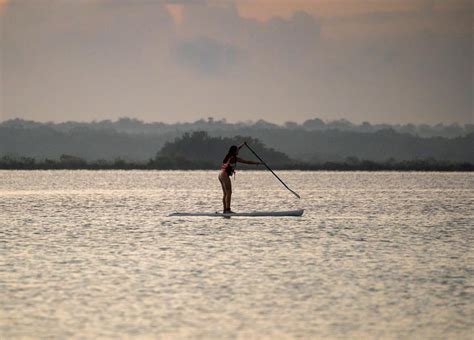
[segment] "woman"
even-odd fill
[[[218,177],[223,189],[223,213],[232,213],[230,208],[231,202],[232,189],[230,177],[235,171],[235,167],[237,162],[248,164],[252,164],[257,165],[263,163],[259,162],[246,160],[237,157],[239,150],[246,144],[244,143],[239,146],[232,145],[229,150],[223,161],[220,172]]]

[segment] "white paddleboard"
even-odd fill
[[[190,216],[213,217],[233,217],[231,216],[240,217],[267,217],[290,216],[302,216],[305,209],[297,209],[299,210],[281,211],[260,211],[246,212],[226,213],[216,212],[212,213],[206,212],[198,213],[200,212],[178,212],[172,213],[168,216]]]

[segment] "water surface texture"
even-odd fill
[[[426,337],[469,339],[474,331],[474,228],[474,174],[456,173],[278,172],[281,177],[303,198],[299,201],[268,172],[239,171],[234,183],[233,209],[237,211],[306,209],[303,217],[273,218],[167,217],[172,211],[215,211],[221,209],[221,190],[216,171],[0,171],[0,338],[213,338],[217,339],[372,338],[417,338]]]

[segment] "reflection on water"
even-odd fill
[[[213,211],[221,209],[221,191],[216,172],[118,171],[41,171],[27,172],[1,171],[0,176],[0,338],[32,337],[67,337],[256,338],[288,338],[341,337],[362,338],[410,337],[470,338],[473,330],[474,302],[473,208],[474,204],[474,174],[394,173],[280,172],[281,176],[303,199],[297,200],[268,173],[240,171],[234,183],[233,209],[237,211],[306,208],[302,218],[221,218],[166,217],[172,211]]]

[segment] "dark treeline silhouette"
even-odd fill
[[[424,137],[402,131],[410,125],[379,129],[383,125],[356,125],[344,120],[326,123],[316,119],[306,121],[302,124],[290,123],[281,126],[263,121],[231,124],[224,121],[200,120],[193,123],[166,124],[162,123],[146,123],[136,120],[125,118],[115,122],[107,121],[84,123],[73,122],[59,123],[40,123],[16,119],[0,123],[0,157],[4,155],[42,159],[57,159],[64,154],[74,155],[90,162],[99,159],[110,161],[120,158],[128,162],[145,162],[166,144],[187,133],[198,131],[205,131],[212,137],[230,138],[226,143],[238,136],[249,136],[260,141],[269,147],[284,153],[289,157],[303,163],[345,162],[348,156],[380,163],[388,160],[405,161],[424,159],[461,163],[466,162],[474,163],[474,133],[471,125],[459,126],[451,126],[456,137]],[[163,156],[172,151],[168,147],[163,150]],[[207,151],[213,158],[217,151]],[[435,125],[431,130],[442,129]],[[423,130],[421,125],[414,130]],[[201,153],[201,159],[207,157]]]
[[[8,156],[3,156],[0,160],[0,170],[216,170],[216,168],[212,163],[205,161],[192,161],[181,158],[173,158],[163,157],[145,162],[131,162],[118,159],[111,161],[101,160],[88,162],[82,159],[65,155],[58,160],[47,159],[39,161],[29,157],[12,158]],[[304,163],[295,163],[275,165],[270,164],[274,170],[300,170],[304,171],[315,170],[338,171],[441,171],[445,172],[452,171],[457,171],[470,172],[474,171],[474,164],[470,163],[441,162],[429,159],[425,160],[403,161],[401,162],[389,161],[379,163],[365,160],[348,160],[344,162]],[[265,170],[263,167],[257,168],[251,170]],[[72,157],[77,159],[73,161],[66,159]]]
[[[450,139],[439,137],[422,138],[408,134],[402,134],[390,129],[388,130],[381,130],[374,133],[361,133],[335,130],[323,131],[301,131],[297,133],[287,130],[274,131],[270,130],[259,132],[259,138],[266,144],[288,154],[293,158],[307,162],[321,162],[332,161],[341,162],[350,156],[382,163],[388,159],[403,160],[414,160],[431,158],[442,161],[465,162],[474,162],[474,133]]]
[[[78,156],[63,154],[57,159],[44,159],[40,160],[30,157],[19,157],[7,155],[0,158],[0,169],[22,169],[26,170],[47,169],[85,169],[98,170],[119,169],[123,170],[140,169],[155,169],[166,170],[183,169],[187,170],[204,169],[217,169],[221,163],[227,149],[231,145],[239,144],[245,141],[252,145],[253,149],[275,169],[298,170],[332,170],[347,171],[354,170],[377,171],[384,170],[419,171],[474,171],[474,164],[465,162],[438,161],[433,159],[402,161],[396,161],[392,159],[382,162],[377,162],[350,157],[342,162],[326,162],[310,163],[293,160],[283,153],[267,147],[260,141],[251,137],[245,137],[237,136],[232,138],[212,137],[205,132],[185,133],[181,138],[176,138],[174,142],[167,142],[154,158],[145,162],[129,161],[119,158],[112,160],[101,159],[93,161],[88,161]],[[240,156],[249,159],[255,158],[244,146],[241,150]],[[243,164],[238,167],[244,169],[247,167]]]
[[[250,137],[235,136],[231,138],[227,137],[211,137],[204,130],[191,133],[185,133],[181,138],[176,138],[174,142],[167,142],[164,146],[157,154],[156,159],[158,160],[166,158],[171,159],[186,159],[195,162],[207,162],[215,167],[219,166],[231,145],[239,145],[245,141],[262,157],[269,162],[278,166],[287,165],[294,163],[286,154],[267,147],[257,139]],[[255,158],[245,146],[240,151],[239,157],[250,159]],[[244,164],[238,166],[246,167]]]
[[[60,131],[46,125],[38,125],[28,128],[19,126],[5,127],[0,125],[0,155],[18,155],[37,158],[57,158],[63,154],[72,154],[87,160],[101,159],[112,160],[118,158],[137,161],[144,161],[157,152],[168,139],[167,136],[140,134],[130,134],[122,133],[112,130],[97,130],[86,127],[79,127],[66,131]]]

